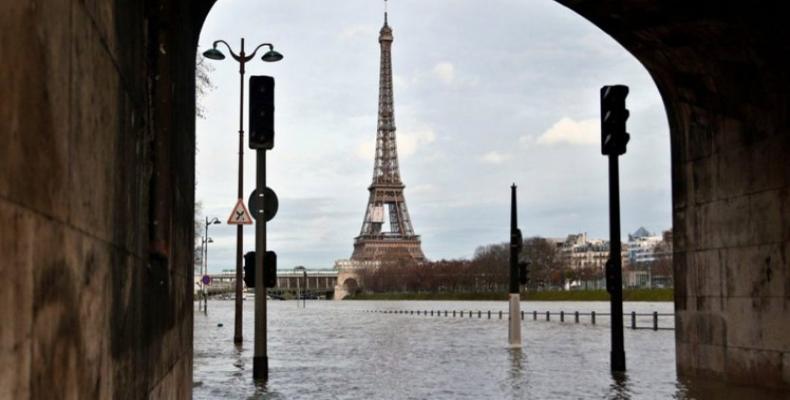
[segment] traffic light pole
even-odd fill
[[[511,347],[521,347],[522,343],[521,335],[520,306],[519,262],[519,257],[523,243],[522,237],[517,225],[517,211],[516,192],[517,188],[514,183],[511,187],[511,223],[510,232],[511,236],[510,259],[509,307],[509,328],[508,333],[509,343]]]
[[[258,196],[256,200],[258,204],[258,214],[255,219],[255,301],[255,319],[253,373],[253,379],[268,380],[267,332],[267,305],[266,300],[267,294],[264,277],[266,270],[264,263],[264,256],[266,252],[266,221],[264,213],[264,190],[266,186],[266,149],[256,149],[256,185]]]
[[[623,308],[621,246],[620,227],[619,177],[618,154],[608,154],[609,168],[610,246],[609,260],[611,271],[607,271],[607,278],[611,282],[606,286],[610,289],[611,309],[611,348],[610,359],[612,371],[626,371],[623,330]]]

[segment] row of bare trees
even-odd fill
[[[509,279],[509,243],[502,243],[478,247],[471,259],[442,260],[418,264],[406,261],[387,264],[361,272],[360,276],[364,290],[374,292],[482,292],[507,290]],[[597,281],[604,278],[602,268],[591,267],[572,269],[562,261],[557,244],[540,237],[525,239],[522,253],[522,257],[530,262],[528,289],[536,290],[564,288],[568,282]],[[657,260],[651,268],[657,271],[671,277],[671,259]]]
[[[406,261],[387,264],[375,269],[364,270],[360,275],[365,290],[375,292],[481,292],[506,290],[509,280],[509,247],[506,243],[478,247],[471,259],[442,260],[418,264]],[[556,245],[542,238],[530,238],[525,241],[522,255],[530,261],[530,285],[534,287],[561,286],[566,276],[562,270]]]

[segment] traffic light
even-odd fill
[[[518,264],[519,270],[519,280],[522,285],[526,285],[529,281],[528,276],[528,267],[529,263],[527,262],[521,262]]]
[[[628,86],[622,85],[614,85],[612,86],[603,86],[600,91],[601,113],[601,152],[605,155],[620,155],[625,154],[630,135],[626,131],[626,122],[630,114],[626,106],[625,100],[629,92]]]
[[[245,285],[249,288],[255,288],[255,251],[250,251],[244,255],[244,278],[243,278]]]
[[[517,228],[514,230],[512,230],[511,237],[511,242],[510,244],[513,252],[517,258],[522,250],[523,246],[523,240],[521,230]]]
[[[276,287],[277,281],[277,260],[276,253],[272,251],[266,251],[264,258],[264,267],[266,272],[264,275],[264,287],[268,288],[272,288]],[[256,251],[250,251],[244,255],[244,282],[248,288],[255,288],[255,277],[256,273],[255,262]]]
[[[264,285],[267,288],[272,288],[276,287],[277,281],[277,257],[275,252],[271,251],[266,251],[264,259],[264,266],[265,270],[264,279],[265,280]]]
[[[257,149],[272,150],[274,143],[274,78],[269,76],[250,76],[249,112],[249,147],[252,149]]]
[[[606,289],[610,294],[614,292],[615,287],[614,264],[611,259],[608,259],[605,264],[605,273]]]

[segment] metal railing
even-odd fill
[[[492,315],[501,320],[505,316],[510,319],[509,313],[505,311],[457,310],[365,310],[365,312],[374,313],[439,317],[463,318],[492,319]],[[660,313],[656,311],[649,313],[638,313],[633,311],[628,314],[624,314],[624,318],[630,318],[630,330],[674,330],[674,313]],[[559,323],[565,323],[567,319],[572,318],[575,324],[583,323],[585,319],[592,325],[596,325],[599,317],[610,317],[610,313],[592,311],[588,312],[542,311],[532,310],[534,311],[521,311],[520,320],[531,317],[533,321],[544,320],[551,321],[553,316],[559,319]],[[672,317],[672,326],[660,326],[659,321]]]

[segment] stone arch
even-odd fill
[[[352,294],[360,289],[360,287],[359,282],[354,278],[350,277],[346,279],[345,280],[342,285],[349,294]]]
[[[789,387],[790,377],[780,371],[790,370],[790,337],[768,333],[769,321],[784,321],[788,286],[772,283],[770,277],[789,277],[790,271],[790,165],[783,157],[790,152],[790,91],[790,55],[784,40],[790,33],[784,18],[790,9],[786,2],[714,1],[645,3],[639,0],[556,0],[602,29],[639,60],[653,77],[664,102],[670,126],[676,326],[676,349],[678,369],[683,374],[712,376],[742,383],[762,382],[766,386]],[[206,14],[197,14],[196,23],[201,25]]]
[[[785,18],[790,8],[785,2],[705,1],[690,3],[664,2],[648,5],[639,1],[557,0],[610,34],[647,68],[662,95],[669,120],[671,137],[677,366],[680,373],[711,376],[748,384],[761,381],[766,386],[789,387],[790,376],[781,374],[790,368],[790,338],[771,334],[769,324],[783,320],[786,329],[787,285],[771,285],[769,275],[790,277],[790,165],[783,156],[790,151],[790,53],[785,42],[790,33]]]
[[[142,2],[43,2],[37,5],[4,1],[0,18],[4,36],[18,39],[5,50],[0,72],[9,82],[0,110],[0,139],[0,211],[2,246],[11,250],[5,265],[17,266],[9,277],[10,299],[0,309],[20,320],[8,333],[13,360],[30,368],[8,371],[0,397],[33,397],[52,390],[73,397],[122,397],[130,392],[152,397],[189,397],[192,343],[183,339],[192,326],[192,209],[194,195],[194,74],[198,34],[214,0],[153,0]],[[790,152],[790,55],[787,47],[789,3],[780,1],[729,1],[558,0],[610,34],[647,68],[663,97],[670,124],[672,168],[677,365],[681,373],[714,376],[737,382],[788,388],[790,384],[790,336],[786,335],[790,265],[790,164],[785,159]],[[34,347],[44,354],[57,347],[62,357],[46,362],[35,362]],[[96,305],[97,312],[80,313],[75,298]],[[67,379],[58,374],[70,365],[86,366]],[[70,326],[67,338],[48,334],[63,324]],[[101,347],[93,346],[96,337],[105,338]],[[108,372],[119,379],[98,380]],[[42,307],[42,300],[59,307]]]

